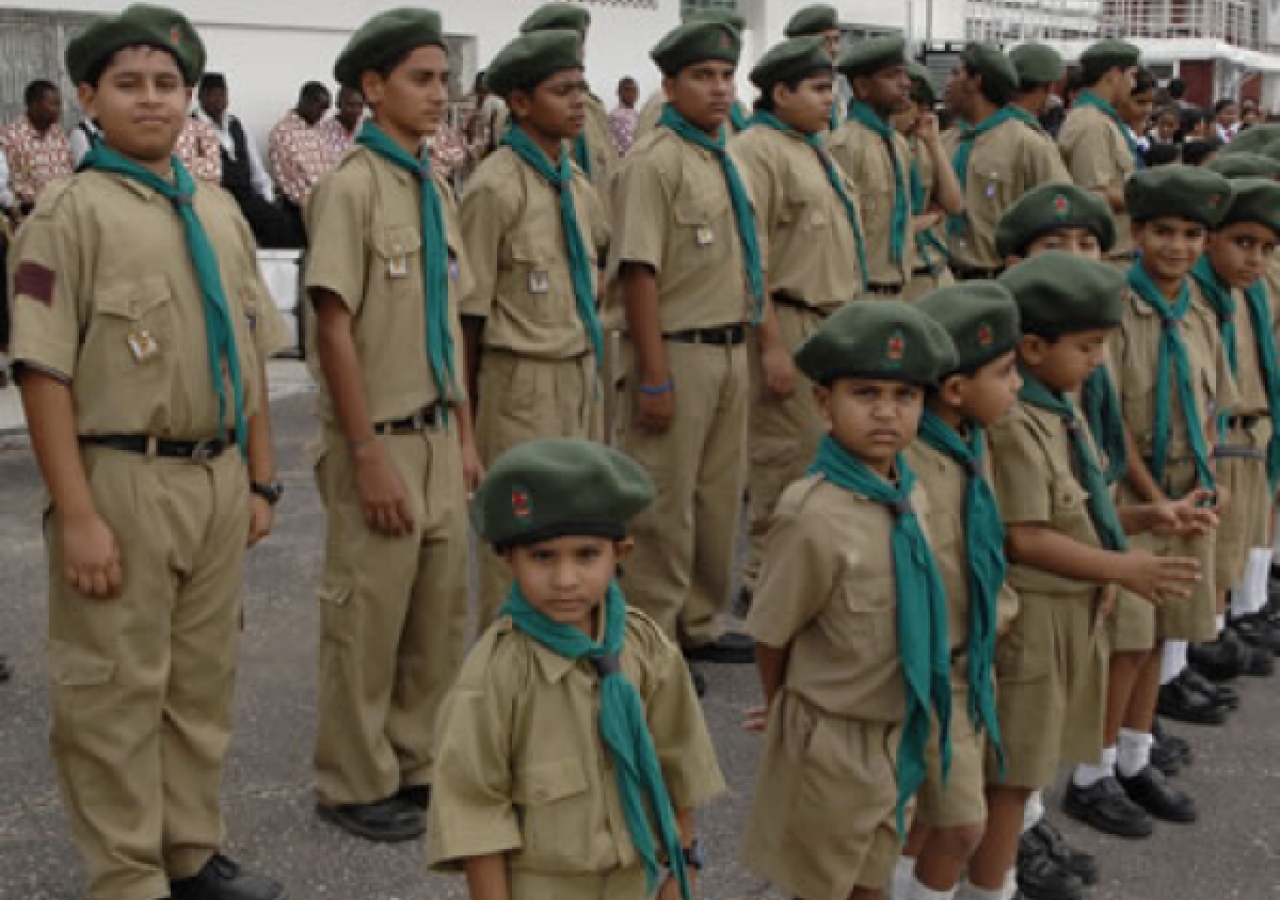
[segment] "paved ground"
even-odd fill
[[[423,875],[419,845],[379,848],[345,836],[314,818],[309,763],[313,731],[316,612],[314,590],[321,565],[323,519],[302,452],[313,431],[309,396],[293,394],[274,403],[283,477],[288,491],[274,536],[249,557],[247,624],[242,647],[236,735],[225,781],[231,854],[288,882],[293,900],[440,900],[463,897],[460,880]],[[1193,739],[1199,760],[1183,780],[1200,801],[1203,823],[1190,828],[1164,827],[1151,841],[1130,845],[1067,828],[1080,845],[1101,854],[1104,883],[1091,896],[1103,900],[1280,900],[1280,679],[1243,684],[1244,709],[1227,729],[1181,730]],[[80,896],[81,876],[60,809],[45,743],[47,723],[42,665],[44,566],[38,523],[41,486],[28,451],[20,441],[0,449],[0,647],[16,666],[15,681],[0,688],[0,900],[71,900]],[[710,859],[703,895],[710,900],[777,897],[747,874],[735,857],[753,779],[756,741],[738,729],[740,714],[757,697],[753,674],[748,668],[708,669],[711,690],[705,705],[732,791],[703,814],[702,828]],[[299,391],[306,386],[294,367],[281,369]],[[0,410],[13,399],[11,391],[0,391]]]

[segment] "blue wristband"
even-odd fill
[[[639,392],[647,396],[659,396],[671,392],[674,388],[674,381],[671,379],[661,385],[651,386],[647,386],[643,384],[639,384],[637,388]]]

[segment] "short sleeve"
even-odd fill
[[[1052,506],[1047,475],[1047,460],[1042,445],[1031,432],[1031,423],[1022,415],[1015,414],[991,429],[990,436],[994,476],[993,481],[1003,520],[1008,524],[1046,524],[1051,520]]]
[[[612,240],[612,258],[616,261],[611,271],[617,271],[624,263],[640,263],[652,266],[656,272],[662,272],[665,242],[670,214],[670,202],[668,190],[656,161],[646,157],[632,157],[615,182],[612,207],[615,216]]]
[[[782,511],[777,516],[766,542],[761,570],[748,623],[748,630],[758,642],[774,648],[785,648],[824,607],[837,583],[840,554],[831,544],[831,527],[822,516],[801,511]]]
[[[75,377],[80,343],[80,324],[79,243],[69,218],[71,201],[56,187],[46,193],[36,211],[19,231],[8,260],[8,294],[10,298],[11,334],[9,353],[14,363],[30,366],[69,381]]]
[[[496,283],[502,242],[516,214],[508,195],[517,188],[515,184],[505,186],[498,184],[483,171],[476,174],[462,198],[460,214],[462,239],[472,269],[469,289],[461,296],[460,315],[487,319],[495,299]]]
[[[309,242],[305,283],[308,291],[322,289],[338,295],[354,316],[361,308],[366,280],[366,250],[363,231],[369,215],[370,199],[363,180],[355,176],[357,171],[349,165],[336,170],[318,183],[305,210]]]

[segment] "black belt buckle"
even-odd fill
[[[882,283],[868,283],[867,288],[867,293],[880,296],[895,296],[903,291],[903,285],[897,285]]]
[[[219,457],[225,449],[225,441],[220,438],[198,440],[191,444],[189,458],[195,462],[207,462]]]
[[[415,430],[421,431],[430,428],[435,428],[438,420],[437,407],[433,405],[417,410],[409,419],[409,426]]]

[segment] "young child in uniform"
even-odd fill
[[[1109,266],[1050,250],[1012,268],[999,279],[1019,303],[1023,336],[1018,349],[1023,382],[1018,406],[990,431],[997,495],[1006,528],[1011,585],[1018,593],[1019,613],[997,649],[998,708],[1004,764],[989,771],[987,829],[969,868],[970,896],[990,900],[1004,896],[1004,882],[1015,860],[1028,797],[1054,780],[1060,759],[1092,760],[1100,753],[1106,673],[1106,621],[1116,583],[1142,596],[1175,595],[1196,578],[1199,566],[1193,558],[1159,558],[1141,550],[1127,550],[1125,523],[1114,505],[1102,464],[1086,423],[1070,397],[1102,361],[1106,336],[1121,324],[1125,291],[1124,274]],[[1149,526],[1146,511],[1134,510],[1127,525],[1135,532]]]
[[[586,92],[580,35],[574,30],[538,30],[519,37],[500,51],[487,70],[488,85],[512,110],[511,125],[469,181],[461,205],[462,232],[474,280],[460,307],[467,352],[468,391],[476,414],[477,444],[483,464],[490,465],[510,448],[527,440],[556,437],[602,440],[604,387],[601,378],[605,339],[596,310],[598,261],[608,242],[608,224],[593,185],[571,159],[567,144],[581,133]],[[510,577],[500,559],[490,552],[480,557],[480,631],[488,626],[504,598]]]
[[[903,854],[911,869],[903,890],[895,890],[895,900],[951,900],[970,857],[981,838],[985,821],[984,766],[988,739],[998,747],[999,729],[996,719],[994,664],[997,635],[1016,615],[1016,597],[1005,586],[1004,530],[990,482],[990,463],[985,429],[1003,417],[1016,402],[1020,382],[1014,353],[1020,337],[1017,306],[1007,291],[995,282],[975,280],[926,295],[915,306],[945,327],[956,348],[956,362],[927,397],[918,440],[907,449],[906,458],[929,499],[928,527],[947,597],[952,693],[951,766],[945,779],[936,740],[929,743],[927,780],[921,791],[911,838]]]
[[[465,870],[471,900],[648,900],[689,900],[704,860],[694,830],[694,810],[725,789],[697,697],[679,649],[646,614],[629,608],[614,575],[632,547],[626,524],[655,497],[654,485],[638,464],[610,448],[580,440],[554,439],[524,443],[498,460],[484,481],[471,508],[476,532],[502,556],[515,577],[499,617],[472,650],[442,712],[428,855],[432,867]]]
[[[67,48],[66,66],[83,108],[101,127],[101,141],[85,157],[81,173],[49,187],[19,233],[10,257],[14,360],[35,454],[48,489],[49,639],[52,750],[75,844],[87,867],[89,898],[235,898],[271,900],[284,894],[281,884],[246,871],[219,851],[225,834],[220,799],[223,763],[230,739],[237,638],[241,632],[244,549],[269,533],[278,496],[268,415],[265,360],[284,345],[284,328],[258,270],[252,234],[230,195],[195,181],[173,152],[206,57],[201,39],[184,16],[172,9],[139,4],[91,23]]]
[[[797,365],[811,380],[827,429],[810,474],[786,489],[779,503],[749,621],[755,639],[765,707],[754,711],[746,727],[764,731],[764,743],[742,857],[745,866],[793,897],[878,900],[890,878],[909,821],[908,808],[926,776],[926,745],[936,729],[943,768],[950,756],[951,668],[944,587],[925,533],[926,497],[902,452],[916,437],[927,388],[936,387],[940,374],[955,370],[955,350],[945,329],[929,316],[899,301],[850,304],[833,315],[796,352]]]

